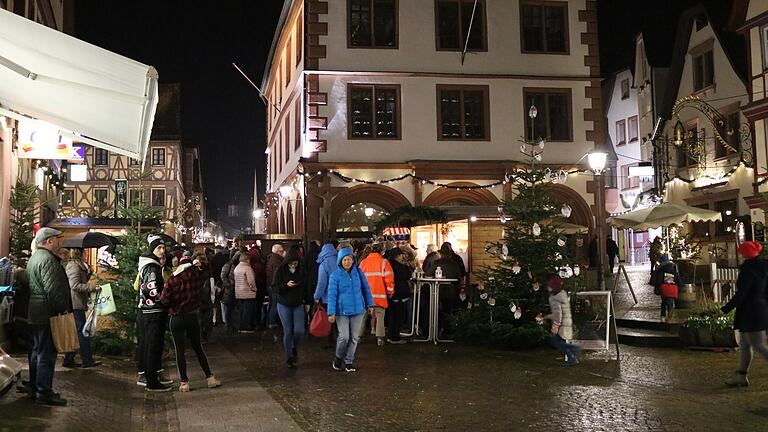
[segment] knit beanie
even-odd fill
[[[548,281],[548,287],[552,289],[551,290],[552,294],[554,295],[558,293],[562,290],[563,286],[563,279],[556,275],[551,277]]]
[[[739,247],[739,252],[746,258],[753,258],[758,256],[760,252],[763,248],[761,244],[753,241],[751,241],[742,243]]]
[[[149,250],[148,250],[150,254],[153,254],[155,249],[159,246],[163,244],[164,244],[162,238],[156,235],[150,234],[147,239],[149,244]]]

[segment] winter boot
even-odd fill
[[[728,386],[739,387],[745,387],[749,386],[749,381],[747,377],[746,373],[738,372],[733,376],[725,381]]]

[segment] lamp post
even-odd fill
[[[607,157],[607,153],[596,151],[588,154],[588,160],[590,167],[594,174],[595,182],[595,213],[597,235],[598,267],[598,274],[597,278],[599,290],[605,290],[604,271],[606,234],[603,227],[604,217],[604,206],[602,196],[603,192],[602,181],[602,174],[605,168]]]

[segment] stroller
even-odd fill
[[[0,260],[0,327],[9,328],[14,315],[14,268],[6,257]],[[20,377],[22,367],[21,363],[14,359],[0,347],[0,395],[4,394]]]

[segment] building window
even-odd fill
[[[763,70],[768,70],[768,25],[765,25],[760,28],[761,41],[762,53],[763,66]]]
[[[635,164],[622,165],[622,173],[621,178],[622,190],[633,189],[639,187],[640,184],[638,176],[631,177],[629,171],[630,167],[637,166],[639,165],[635,163]]]
[[[552,141],[572,141],[571,89],[557,89],[525,88],[524,93],[525,107],[524,105],[526,138],[530,140],[541,138],[546,138]],[[538,113],[531,128],[531,120],[528,116],[531,105],[536,106]]]
[[[736,200],[728,200],[716,202],[714,210],[720,212],[723,220],[715,223],[715,234],[718,236],[725,236],[732,235],[737,219],[738,205]]]
[[[722,138],[732,147],[738,152],[741,150],[739,130],[740,124],[740,115],[738,111],[725,115],[726,125],[719,132]],[[715,154],[716,158],[726,157],[731,154],[736,154],[731,152],[720,142],[715,137]],[[728,134],[729,130],[732,134]]]
[[[160,166],[165,167],[165,160],[166,152],[165,148],[152,148],[152,152],[151,165],[154,166]]]
[[[294,136],[295,143],[294,150],[298,151],[301,145],[302,132],[301,127],[302,109],[301,102],[301,98],[296,98],[294,112],[295,113],[294,130],[295,138]]]
[[[66,189],[62,192],[60,204],[62,208],[70,208],[74,207],[75,197],[75,193],[74,189]]]
[[[94,206],[97,210],[102,211],[107,209],[107,205],[108,189],[94,189]]]
[[[463,51],[466,43],[467,51],[485,51],[487,47],[485,1],[463,0],[436,0],[436,41],[438,50],[457,51]]]
[[[140,165],[140,161],[137,159],[129,158],[129,166],[138,166]]]
[[[304,16],[300,15],[297,21],[295,34],[296,56],[296,63],[297,67],[301,63],[302,59],[303,49],[303,17]]]
[[[285,82],[285,86],[288,87],[291,81],[292,71],[291,63],[292,61],[292,43],[290,38],[288,38],[284,55],[284,64]]]
[[[284,163],[287,164],[290,159],[290,113],[286,113],[283,130],[284,138],[283,136],[284,158]]]
[[[625,120],[620,120],[616,122],[616,145],[619,146],[626,144],[626,125]]]
[[[109,166],[109,151],[99,148],[94,148],[94,166]]]
[[[165,200],[165,189],[151,189],[151,207],[166,207]]]
[[[377,139],[400,139],[400,87],[395,85],[366,85],[350,84],[348,88],[349,96],[349,138]]]
[[[438,109],[438,139],[449,140],[490,140],[489,109],[489,86],[471,86],[437,85]]]
[[[568,6],[566,2],[521,2],[520,8],[522,40],[522,51],[526,53],[568,53],[569,42],[568,33]]]
[[[625,79],[621,81],[621,99],[624,100],[629,98],[630,94],[630,88],[629,79]]]
[[[617,170],[617,161],[607,161],[606,168],[603,174],[603,179],[605,183],[605,189],[615,189],[618,187],[617,180],[618,175]]]
[[[694,237],[700,238],[709,237],[710,222],[692,222],[692,233]],[[693,206],[699,208],[709,210],[709,206],[706,204],[700,205]]]
[[[353,48],[398,48],[398,0],[348,0],[348,47]]]
[[[699,91],[713,85],[714,83],[714,74],[713,51],[709,50],[699,55],[698,55],[693,58],[693,69],[694,91]]]
[[[628,134],[627,138],[628,142],[633,142],[637,141],[639,137],[638,126],[638,116],[634,116],[627,119],[628,125]]]
[[[139,206],[144,204],[144,193],[143,189],[129,189],[129,201],[131,206]]]

